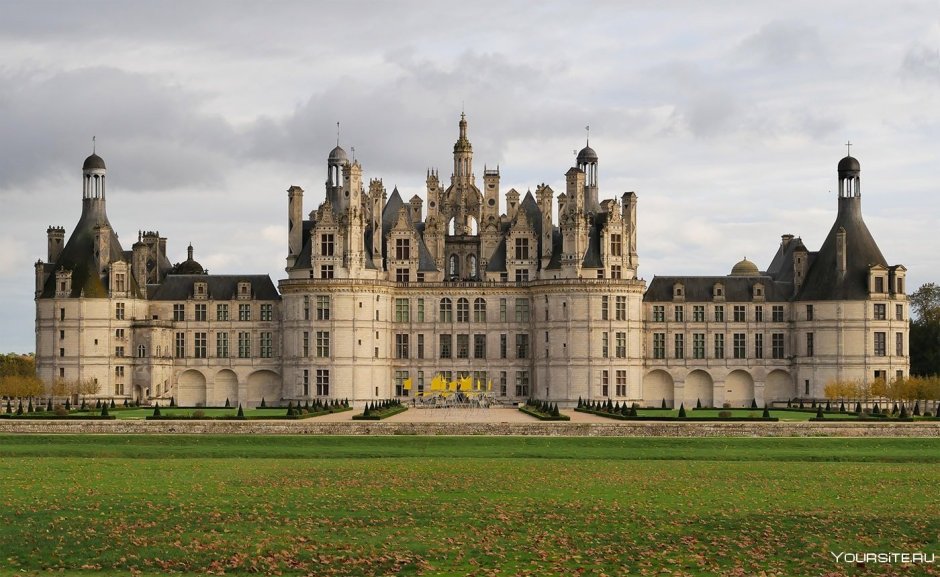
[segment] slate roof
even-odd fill
[[[175,275],[171,274],[157,287],[150,293],[149,300],[162,301],[179,301],[191,298],[194,293],[194,283],[199,282],[206,282],[208,286],[208,298],[215,300],[234,300],[237,292],[238,283],[246,281],[251,283],[252,300],[280,300],[280,296],[274,284],[268,275]]]
[[[80,219],[59,256],[53,264],[52,271],[43,288],[40,298],[54,298],[56,290],[56,281],[54,272],[63,269],[72,271],[72,290],[69,297],[108,298],[109,277],[96,269],[94,250],[95,227],[99,225],[111,226],[106,215],[104,199],[84,199]],[[110,262],[124,261],[128,262],[116,234],[111,228],[109,244]],[[129,274],[130,290],[133,296],[139,297],[140,292],[134,276]]]
[[[804,283],[797,296],[797,300],[864,300],[868,298],[868,279],[869,267],[873,265],[889,266],[862,218],[860,197],[838,198],[838,215],[820,250],[816,253],[809,266]],[[842,276],[838,271],[836,252],[837,237],[840,228],[845,230],[846,256],[846,272]]]
[[[684,285],[684,302],[713,302],[713,284],[720,282],[724,287],[724,298],[726,302],[748,302],[753,300],[753,286],[758,283],[764,286],[764,300],[768,302],[783,302],[788,300],[792,292],[792,284],[776,282],[765,273],[760,276],[735,277],[729,276],[657,276],[652,279],[644,296],[644,302],[673,302],[673,285],[678,282]]]

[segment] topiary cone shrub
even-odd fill
[[[154,405],[153,417],[157,417],[161,416],[160,408],[158,403]]]
[[[762,418],[770,418],[770,414],[769,409],[766,403],[765,404],[763,411]]]
[[[661,404],[661,408],[666,410],[667,406],[665,398],[663,398]]]
[[[16,415],[22,415],[24,414],[24,410],[22,402],[22,399],[19,399],[19,401],[18,406],[16,411]]]
[[[243,418],[245,417],[243,409],[241,404],[239,403],[237,412],[236,416],[239,418]]]
[[[28,401],[28,403],[27,412],[30,413],[34,412],[33,403],[32,405],[31,397]]]
[[[226,408],[230,408],[230,399],[227,397],[225,401],[224,407]]]
[[[919,405],[919,400],[914,402],[916,403],[915,404],[913,410],[913,415],[916,416],[920,416],[921,414],[920,408]]]
[[[176,407],[175,396],[171,396],[170,403],[170,407]]]
[[[11,401],[8,397],[6,405],[6,414],[12,414],[12,408]]]
[[[906,409],[906,405],[902,404],[900,412],[899,417],[903,419],[908,417],[909,416]]]
[[[53,408],[51,396],[47,401],[46,410],[51,412]]]
[[[751,409],[755,409],[759,408],[756,402],[756,399],[752,399]]]
[[[824,415],[822,407],[821,406],[817,408],[816,418],[820,419],[824,418]]]
[[[696,409],[700,409],[702,408],[702,404],[701,403],[700,398],[698,398],[696,404]]]
[[[856,406],[855,411],[857,414],[861,414],[862,412],[862,407],[860,402],[857,402]]]
[[[116,408],[115,400],[111,399],[110,404],[110,408]]]
[[[829,400],[827,400],[825,407],[825,411],[828,412],[832,411],[831,410],[831,405]]]
[[[679,418],[686,418],[686,412],[684,408],[684,404],[681,403],[678,415]]]
[[[108,409],[108,404],[104,403],[101,410],[101,417],[105,417],[109,416]]]
[[[266,408],[266,402],[264,397],[263,397],[260,404],[260,408]]]
[[[841,402],[840,405],[839,411],[840,413],[844,413],[846,412],[846,408],[844,402]]]

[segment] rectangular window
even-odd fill
[[[526,298],[516,298],[515,303],[515,318],[517,322],[529,322],[529,300]]]
[[[653,338],[653,353],[655,359],[665,359],[665,333],[654,333]]]
[[[395,298],[395,322],[402,323],[410,322],[409,300],[406,298]]]
[[[615,354],[616,358],[626,358],[626,332],[616,332],[615,335]]]
[[[609,371],[604,369],[601,373],[601,397],[609,397]]]
[[[410,281],[410,270],[407,268],[396,268],[396,282],[401,283],[406,283]]]
[[[265,331],[260,333],[260,358],[273,358],[273,337],[272,332]]]
[[[746,322],[746,307],[743,305],[733,305],[733,314],[734,322]]]
[[[456,334],[456,355],[458,359],[464,359],[469,358],[469,334]]]
[[[675,305],[674,310],[674,320],[677,322],[684,322],[684,309],[683,305]]]
[[[116,292],[125,292],[126,288],[125,287],[125,274],[115,273],[115,281],[114,283]]]
[[[609,333],[605,331],[606,332],[602,332],[602,358],[609,358]]]
[[[896,304],[895,307],[895,316],[896,320],[904,320],[903,317],[903,305],[901,304]]]
[[[409,358],[409,334],[403,333],[396,333],[395,338],[396,354],[396,358],[401,359],[405,359]]]
[[[486,300],[482,298],[477,298],[474,302],[474,322],[481,323],[485,323],[487,319],[486,318],[487,307],[486,306]]]
[[[527,238],[515,238],[515,260],[529,260],[529,242]]]
[[[125,303],[115,303],[115,320],[125,320]]]
[[[453,308],[451,299],[445,297],[440,300],[439,309],[439,321],[443,323],[444,322],[453,322]]]
[[[880,357],[886,356],[886,332],[874,332],[874,355]]]
[[[216,358],[227,358],[229,355],[229,336],[227,332],[218,332],[216,335]]]
[[[301,357],[308,357],[310,349],[310,335],[309,331],[303,331],[302,336],[302,340]]]
[[[216,316],[218,321],[229,321],[229,308],[228,304],[217,304],[217,312]]]
[[[269,303],[261,304],[260,307],[261,321],[273,321],[273,305]]]
[[[328,295],[317,295],[316,300],[316,320],[330,320],[331,316],[331,297]]]
[[[774,305],[772,308],[772,322],[784,322],[784,307],[781,305]]]
[[[763,306],[761,305],[756,305],[754,311],[754,315],[756,323],[757,322],[763,322]]]
[[[725,356],[725,334],[714,334],[714,358],[719,359],[723,359]]]
[[[64,321],[65,319],[65,308],[60,308],[59,311],[59,319],[60,321]]]
[[[396,370],[394,376],[395,392],[395,396],[409,396],[409,391],[404,388],[404,381],[408,379],[409,375],[408,371],[404,370]]]
[[[622,256],[622,236],[619,234],[611,234],[610,239],[611,252],[611,256],[618,257]]]
[[[425,350],[424,334],[420,333],[417,336],[417,358],[421,359],[425,358]]]
[[[203,359],[209,356],[208,347],[208,333],[196,333],[193,337],[195,345],[192,355],[198,359]]]
[[[320,270],[320,279],[330,279],[334,278],[334,269],[333,265],[321,265]]]
[[[115,366],[115,377],[118,378],[123,379],[123,378],[125,374],[125,367],[123,366]]]
[[[195,321],[207,321],[207,305],[204,303],[200,303],[195,305]]]
[[[321,234],[321,247],[320,254],[323,256],[334,256],[334,234]]]
[[[733,333],[733,357],[736,359],[746,359],[746,333]]]
[[[185,304],[173,304],[173,321],[185,321]]]
[[[181,332],[177,332],[175,335],[175,358],[185,358],[185,333]]]
[[[705,359],[705,333],[694,333],[693,336],[693,359]]]
[[[782,333],[772,333],[772,359],[783,359],[785,354],[784,345],[784,341],[785,335]]]
[[[425,301],[422,297],[417,300],[417,322],[425,322]]]
[[[410,239],[398,238],[395,241],[395,256],[396,260],[410,260]]]
[[[814,356],[814,333],[811,332],[806,334],[806,356],[810,357]]]
[[[904,338],[902,332],[896,332],[896,356],[903,357],[904,355]]]
[[[251,341],[249,332],[238,332],[238,358],[250,358],[251,354]]]
[[[623,397],[627,396],[627,374],[626,370],[616,370],[616,389],[615,394],[619,397]]]
[[[316,338],[316,357],[321,358],[326,358],[330,357],[330,331],[316,331],[315,340]]]
[[[814,305],[810,304],[809,304],[807,305],[806,306],[806,321],[810,321],[814,320]]]
[[[525,333],[516,333],[516,359],[524,359],[528,358],[529,342],[529,335]]]
[[[304,295],[303,300],[303,320],[310,320],[310,301],[309,296]],[[226,308],[226,316],[227,314],[227,306]]]
[[[692,322],[704,322],[705,318],[705,309],[704,305],[694,305],[692,312]]]
[[[617,296],[616,299],[615,320],[622,321],[626,320],[626,296]]]
[[[674,357],[677,359],[684,359],[684,335],[680,333],[674,335]]]
[[[246,303],[244,304],[239,304],[239,321],[251,321],[251,305]]]
[[[507,322],[507,298],[500,298],[500,322]]]
[[[611,279],[615,280],[619,280],[622,278],[621,265],[611,265]]]
[[[529,273],[528,269],[524,269],[520,268],[515,270],[515,282],[528,282],[529,278]]]
[[[609,320],[609,296],[604,295],[606,296],[602,296],[601,309],[601,320]]]
[[[330,392],[330,373],[328,369],[316,369],[316,392],[317,396],[329,396]]]
[[[302,374],[302,379],[303,395],[304,397],[309,396],[309,369],[303,369]]]
[[[874,320],[886,320],[886,305],[882,303],[875,303],[874,306]]]
[[[119,340],[124,340],[125,336],[125,329],[121,328],[115,329],[115,338]],[[64,331],[60,330],[60,339],[64,339],[65,335]]]
[[[457,322],[469,322],[469,300],[465,298],[459,298],[457,301]]]
[[[877,293],[881,293],[885,292],[884,289],[884,278],[882,277],[875,277],[875,291],[873,291]]]
[[[665,322],[665,309],[664,305],[653,305],[653,322]]]
[[[452,335],[448,334],[440,334],[439,337],[440,351],[439,349],[440,358],[445,359],[452,358]]]
[[[417,392],[423,393],[425,389],[425,378],[424,371],[420,370],[417,373],[417,377],[416,381]]]
[[[122,346],[117,346],[115,349],[115,356],[119,358],[125,357],[124,356],[125,348]],[[60,356],[64,356],[64,348],[63,348],[61,349],[60,350]]]
[[[754,357],[757,359],[763,359],[764,355],[763,337],[763,333],[756,333],[754,336],[754,342],[755,346],[754,353]]]
[[[486,359],[486,334],[474,334],[474,359]]]
[[[724,322],[724,305],[716,305],[714,308],[714,318],[715,322]]]
[[[529,376],[528,371],[516,371],[516,396],[520,398],[525,398],[529,396]]]
[[[505,371],[501,371],[499,380],[500,392],[500,396],[507,396],[508,383],[507,372]]]

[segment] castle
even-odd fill
[[[860,163],[850,155],[839,161],[837,218],[819,251],[810,252],[799,238],[786,234],[765,272],[746,259],[721,276],[654,277],[649,286],[637,276],[637,195],[631,192],[600,201],[597,153],[587,144],[565,175],[565,191],[557,193],[546,183],[529,192],[505,191],[501,212],[500,169],[484,169],[481,188],[475,175],[467,119],[461,115],[449,183],[442,183],[437,170],[427,171],[425,200],[416,194],[406,202],[395,188],[390,195],[379,178],[364,182],[362,166],[338,145],[327,156],[326,200],[305,216],[301,187],[289,187],[287,276],[276,287],[267,275],[209,275],[194,258],[191,245],[185,262],[170,264],[166,240],[157,232],[141,232],[129,251],[123,248],[106,215],[106,165],[96,153],[86,158],[82,170],[82,214],[67,243],[63,227],[49,227],[46,261],[36,262],[36,354],[38,374],[47,383],[93,381],[100,397],[148,400],[175,398],[180,405],[261,404],[337,397],[358,403],[425,391],[434,375],[491,382],[496,399],[511,401],[534,397],[570,404],[580,398],[659,403],[746,406],[803,397],[821,397],[828,381],[908,376],[908,311],[904,266],[887,264],[861,216]]]

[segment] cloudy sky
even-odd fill
[[[0,328],[0,352],[34,350],[33,262],[45,258],[47,225],[63,225],[69,234],[80,214],[80,169],[96,135],[98,153],[108,162],[108,215],[127,250],[141,228],[168,236],[171,261],[184,261],[186,245],[193,242],[197,259],[213,273],[267,273],[281,279],[286,253],[286,188],[304,187],[306,213],[322,202],[326,160],[341,122],[341,144],[362,162],[365,178],[382,178],[390,193],[396,185],[405,198],[422,193],[426,168],[449,175],[459,113],[466,110],[477,170],[499,164],[504,188],[525,191],[544,181],[560,192],[575,150],[584,145],[586,124],[600,160],[601,199],[635,190],[639,197],[640,275],[725,274],[744,256],[766,269],[783,233],[801,236],[812,251],[819,247],[835,216],[836,165],[850,139],[861,165],[865,219],[889,263],[908,266],[910,287],[940,279],[937,234],[940,217],[940,1],[848,2],[549,1],[295,2],[58,2],[3,0],[0,22]]]

